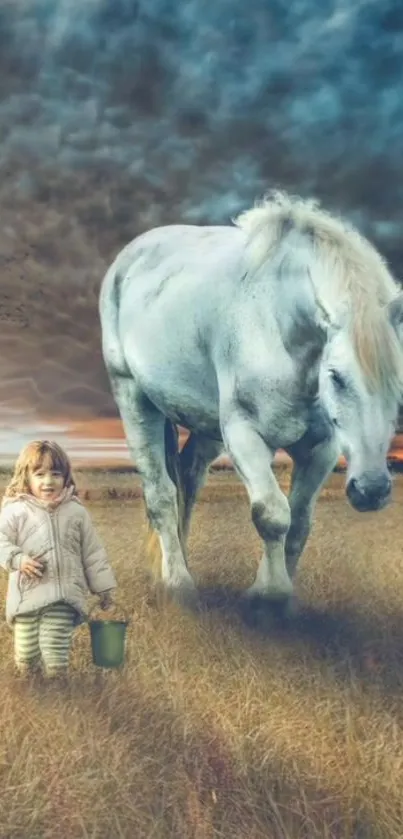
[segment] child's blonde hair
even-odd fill
[[[15,463],[13,476],[5,490],[3,499],[15,497],[22,493],[30,493],[30,489],[29,474],[40,468],[45,462],[49,463],[51,469],[60,472],[64,479],[64,488],[73,487],[73,495],[77,496],[77,491],[75,481],[73,477],[70,459],[63,449],[56,442],[45,440],[41,441],[33,441],[26,445],[21,451]]]

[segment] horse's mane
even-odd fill
[[[307,264],[319,299],[339,296],[340,302],[345,301],[351,316],[351,330],[357,358],[369,384],[374,388],[381,389],[397,398],[401,396],[403,381],[403,354],[395,331],[391,325],[386,306],[398,293],[400,288],[390,273],[385,262],[375,247],[352,226],[320,208],[317,201],[306,200],[275,191],[254,207],[242,213],[234,220],[235,224],[245,232],[247,239],[247,251],[252,271],[256,271],[275,253],[291,231],[301,233],[314,259]]]

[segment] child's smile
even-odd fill
[[[39,499],[49,501],[54,500],[62,491],[64,484],[64,476],[58,471],[41,467],[31,473],[30,478],[30,483],[32,494]]]

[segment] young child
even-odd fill
[[[0,512],[0,564],[9,574],[6,608],[6,619],[13,628],[15,665],[19,673],[29,673],[42,659],[45,675],[50,678],[61,675],[67,676],[70,649],[74,627],[85,620],[87,591],[99,595],[101,608],[106,609],[112,604],[112,593],[116,586],[116,580],[103,546],[97,536],[89,514],[78,498],[69,458],[57,443],[46,441],[33,441],[22,450],[16,462],[13,476],[5,491]]]

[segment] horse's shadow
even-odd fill
[[[302,604],[297,615],[289,617],[280,604],[270,604],[259,601],[248,601],[240,592],[217,586],[200,590],[200,608],[202,612],[221,614],[228,620],[261,638],[266,638],[289,645],[294,639],[296,643],[305,642],[311,655],[331,665],[335,677],[350,684],[358,680],[364,688],[381,693],[387,702],[393,702],[403,689],[403,613],[379,617],[372,615],[367,617],[345,607],[321,609]]]

